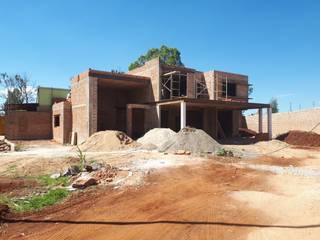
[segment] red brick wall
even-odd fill
[[[38,112],[16,111],[9,111],[5,117],[6,126],[5,127],[5,135],[7,139],[12,140],[24,140],[45,139],[51,139],[52,137],[51,116],[51,112]]]
[[[160,97],[160,81],[161,71],[159,58],[155,58],[145,63],[145,65],[141,67],[132,70],[128,72],[130,74],[148,77],[150,77],[151,81],[151,85],[150,85],[148,90],[147,90],[146,94],[148,94],[148,102],[159,101]]]
[[[55,103],[52,107],[52,123],[53,139],[58,142],[63,144],[68,143],[70,143],[70,136],[72,129],[72,119],[71,106],[70,102],[64,101],[66,102]],[[55,116],[59,116],[60,121],[60,125],[55,127],[54,122],[54,118]]]
[[[89,137],[89,77],[80,80],[76,78],[73,79],[72,84],[71,91],[72,113],[73,120],[72,123],[72,131],[77,133],[78,144],[82,142]]]

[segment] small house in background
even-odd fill
[[[65,101],[70,91],[69,89],[56,88],[44,87],[37,87],[37,103],[19,104],[9,104],[6,108],[6,112],[4,118],[4,133],[7,139],[12,140],[23,140],[46,139],[52,139],[52,105],[58,102]]]
[[[57,102],[65,101],[68,94],[69,94],[70,90],[70,89],[57,88],[43,87],[39,86],[37,90],[37,95],[38,111],[41,110],[46,110],[46,109],[51,111],[51,108],[54,103],[59,103]]]

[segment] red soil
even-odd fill
[[[285,142],[292,145],[299,146],[316,147],[320,147],[320,135],[312,132],[298,131],[289,131],[288,133],[282,134],[277,137],[277,139]]]
[[[229,192],[240,190],[270,191],[269,186],[264,181],[264,175],[255,171],[217,164],[210,163],[192,167],[186,166],[176,169],[165,170],[152,172],[146,179],[146,185],[136,188],[127,188],[122,190],[109,188],[105,189],[96,189],[96,188],[76,194],[63,204],[45,209],[41,212],[29,214],[8,216],[6,233],[4,239],[29,239],[37,240],[44,239],[154,239],[245,239],[248,232],[256,228],[256,224],[270,224],[270,220],[256,210],[250,208],[244,203],[236,201],[229,196]]]
[[[20,190],[20,192],[25,189],[27,189],[31,187],[34,187],[39,184],[34,180],[29,180],[16,178],[16,179],[5,177],[0,177],[0,194],[6,193],[17,192],[17,194]]]

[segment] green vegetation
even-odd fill
[[[70,177],[66,176],[56,178],[52,178],[48,175],[44,175],[36,177],[36,180],[40,182],[41,185],[53,187],[51,186],[67,186],[69,183]]]
[[[49,190],[46,194],[38,196],[34,196],[23,198],[9,198],[5,196],[0,196],[0,203],[6,204],[13,210],[18,212],[35,211],[42,209],[44,207],[48,206],[53,205],[61,201],[68,196],[69,192],[67,190],[63,189],[51,189],[53,190]]]
[[[231,150],[227,150],[223,148],[220,148],[216,153],[217,157],[218,156],[233,157],[234,155],[232,151]]]
[[[17,165],[13,164],[14,165],[9,165],[6,170],[5,173],[8,173],[12,175],[13,174],[15,174],[17,169]]]
[[[171,48],[167,46],[163,45],[159,48],[150,48],[146,54],[142,55],[135,61],[129,65],[129,70],[133,70],[134,69],[142,66],[148,61],[157,57],[159,57],[161,62],[167,64],[167,65],[180,66],[184,66],[181,60],[180,54],[181,55],[180,51],[176,48]]]
[[[87,155],[83,154],[83,152],[79,147],[77,144],[77,154],[79,158],[79,163],[80,171],[83,171],[86,163],[86,156]]]

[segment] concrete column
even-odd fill
[[[132,137],[132,107],[127,106],[126,115],[126,122],[127,120],[126,127],[127,135],[131,137]]]
[[[160,128],[161,128],[161,107],[162,106],[158,105],[156,107],[157,114],[158,124],[157,126]]]
[[[258,119],[259,123],[257,124],[259,124],[258,128],[258,132],[261,133],[263,132],[263,109],[259,108],[261,109],[258,109]]]
[[[185,128],[186,126],[186,102],[182,101],[180,104],[180,129]]]
[[[273,139],[272,138],[272,108],[270,108],[272,107],[268,108],[268,130],[269,140]]]

